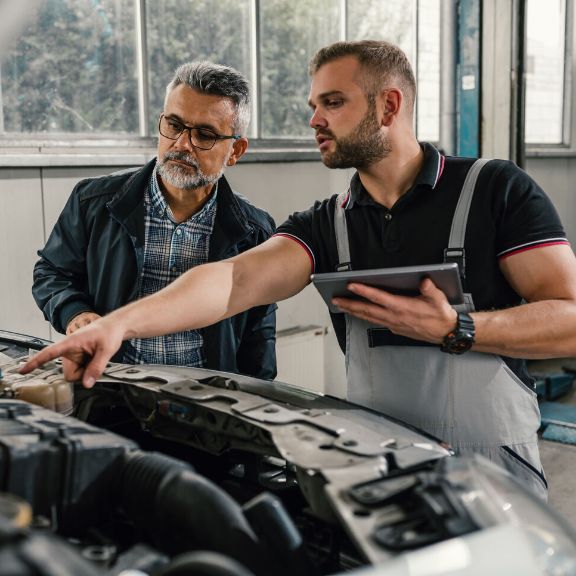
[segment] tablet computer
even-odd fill
[[[362,299],[347,290],[347,285],[352,282],[360,283],[380,288],[394,294],[413,296],[419,295],[419,286],[424,278],[430,278],[438,288],[442,290],[451,304],[462,304],[464,299],[457,263],[443,263],[439,264],[352,271],[312,274],[311,279],[332,312],[339,313],[338,309],[334,307],[331,301],[334,297],[345,297],[353,299]]]

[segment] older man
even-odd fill
[[[45,316],[58,331],[70,334],[105,314],[129,302],[156,293],[192,267],[236,255],[263,242],[274,232],[274,222],[270,216],[233,191],[223,175],[225,168],[236,164],[249,144],[244,135],[249,122],[250,108],[248,82],[237,70],[207,62],[191,62],[179,67],[167,88],[164,109],[159,119],[157,158],[143,167],[80,182],[73,191],[46,244],[34,269],[33,295]],[[193,329],[153,338],[135,338],[126,343],[116,360],[131,363],[159,363],[213,368],[272,380],[276,374],[275,343],[275,304],[252,308],[204,329]]]

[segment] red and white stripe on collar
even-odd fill
[[[343,202],[342,201],[341,208],[346,209],[347,209],[350,203],[351,199],[351,188],[348,188],[348,190]]]
[[[438,153],[438,162],[436,175],[434,183],[432,187],[434,189],[436,186],[444,170],[445,162],[445,158],[442,154]]]
[[[433,190],[435,188],[444,170],[445,162],[445,157],[438,152],[437,155],[438,160],[437,169],[434,182],[432,186]],[[349,188],[343,202],[342,201],[341,207],[346,210],[349,206],[351,201],[351,189]]]

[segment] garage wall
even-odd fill
[[[32,264],[35,260],[35,251],[44,243],[44,220],[42,182],[39,169],[0,169],[0,328],[19,332],[22,327],[28,333],[42,337],[49,337],[49,332],[32,298],[30,291],[32,272]]]

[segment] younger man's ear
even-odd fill
[[[382,91],[380,95],[381,108],[382,112],[381,117],[381,126],[389,126],[397,115],[399,114],[403,100],[403,94],[398,88],[391,88]]]

